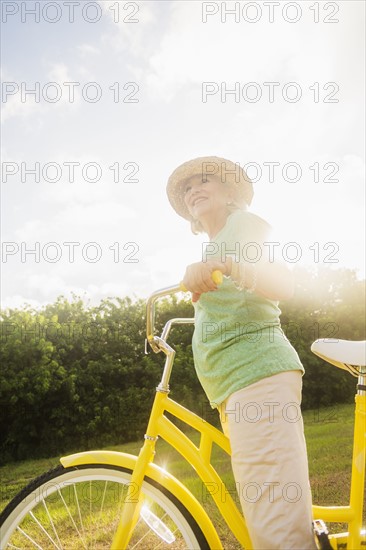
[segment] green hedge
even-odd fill
[[[1,418],[1,462],[44,456],[135,440],[144,433],[149,409],[162,368],[164,359],[161,354],[144,355],[145,321],[145,304],[141,301],[132,302],[129,298],[103,300],[98,306],[90,307],[74,295],[71,302],[60,296],[55,302],[37,310],[25,305],[22,309],[9,309],[1,312],[1,355],[0,396],[2,413]],[[296,269],[297,288],[295,298],[281,304],[283,329],[297,350],[306,368],[303,396],[303,408],[313,408],[353,400],[356,380],[346,373],[327,365],[310,352],[310,345],[315,338],[331,337],[357,340],[365,338],[364,281],[359,281],[353,271],[324,269],[314,273]],[[173,328],[171,340],[177,352],[171,384],[172,397],[209,419],[217,418],[211,414],[205,396],[195,375],[190,344],[192,329],[189,325]],[[188,299],[172,299],[161,302],[157,320],[160,328],[169,317],[193,316],[193,309]]]

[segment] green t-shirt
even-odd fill
[[[281,372],[293,370],[304,370],[298,355],[281,329],[279,317],[281,313],[277,301],[273,301],[246,290],[239,290],[228,276],[216,291],[203,293],[195,304],[195,327],[192,344],[195,365],[198,377],[208,397],[213,408],[218,406],[231,394],[261,379]],[[233,255],[236,251],[236,259],[249,259],[253,261],[268,250],[261,244],[269,239],[270,227],[263,219],[249,212],[238,210],[228,216],[225,226],[206,247],[206,259],[221,259],[221,252]]]

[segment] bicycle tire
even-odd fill
[[[132,472],[129,468],[98,464],[90,464],[81,466],[66,468],[59,466],[33,480],[10,502],[0,515],[0,550],[15,548],[23,550],[38,548],[44,550],[48,549],[78,550],[82,548],[89,550],[102,550],[110,548]],[[156,548],[209,550],[209,545],[197,522],[181,502],[163,486],[154,480],[146,477],[142,487],[146,506],[139,519],[127,548],[150,550]],[[156,529],[165,533],[166,528],[176,539],[172,542],[166,542],[156,534]],[[160,517],[160,523],[153,518]]]

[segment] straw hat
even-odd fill
[[[213,175],[219,178],[223,184],[227,184],[232,188],[234,199],[239,203],[245,202],[249,206],[253,197],[253,187],[252,182],[240,165],[229,160],[215,156],[201,157],[188,161],[177,167],[169,177],[167,185],[167,192],[168,198],[172,206],[178,214],[188,220],[192,219],[184,202],[183,185],[191,177],[199,175],[205,181],[208,176]]]

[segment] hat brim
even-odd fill
[[[192,218],[184,201],[184,192],[183,188],[186,181],[194,176],[201,176],[204,182],[209,175],[219,177],[223,184],[229,185],[233,191],[234,197],[239,203],[243,201],[249,206],[254,195],[252,182],[244,170],[239,164],[223,158],[214,156],[207,157],[199,157],[186,162],[177,167],[169,177],[167,185],[167,193],[170,204],[179,215],[192,222]]]

